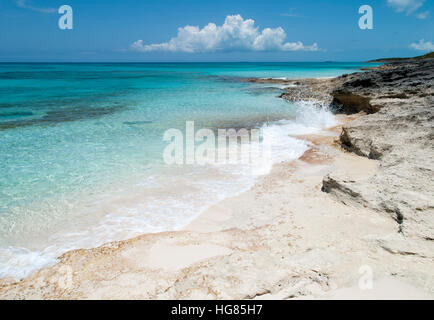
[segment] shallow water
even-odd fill
[[[96,246],[108,241],[124,239],[145,233],[179,229],[196,217],[200,212],[217,201],[248,189],[258,175],[266,173],[271,164],[259,167],[247,165],[205,165],[168,166],[164,164],[162,155],[167,143],[162,140],[166,129],[175,128],[184,131],[186,120],[195,121],[196,128],[260,128],[272,137],[272,162],[298,158],[308,148],[304,142],[290,138],[288,134],[309,133],[334,124],[334,118],[328,111],[309,104],[291,104],[275,97],[282,91],[279,86],[251,84],[239,80],[246,77],[299,78],[306,77],[328,77],[356,71],[363,64],[351,63],[187,63],[183,64],[0,64],[0,276],[22,277],[43,266],[54,263],[57,256],[70,249]]]

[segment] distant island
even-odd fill
[[[434,52],[430,52],[430,53],[423,55],[414,57],[400,58],[385,58],[367,61],[369,63],[385,62],[388,63],[394,62],[411,61],[420,60],[425,59],[434,58]]]

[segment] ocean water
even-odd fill
[[[71,249],[95,247],[109,241],[120,240],[146,233],[180,229],[194,219],[200,212],[223,198],[234,195],[250,188],[257,177],[268,172],[273,162],[299,158],[308,148],[306,142],[292,138],[289,134],[310,133],[335,124],[334,117],[328,110],[308,102],[288,103],[276,97],[283,91],[279,86],[254,84],[243,81],[246,77],[298,78],[309,77],[330,77],[359,70],[361,63],[331,63],[187,63],[141,64],[0,64],[0,277],[10,276],[21,278],[44,266],[55,263],[58,256]],[[196,128],[259,128],[272,138],[272,161],[261,168],[249,165],[165,165],[162,152],[168,143],[163,140],[164,131],[171,128],[184,129],[186,120],[195,122]]]

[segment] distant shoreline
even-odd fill
[[[423,55],[415,57],[395,58],[384,58],[367,61],[367,63],[377,63],[381,62],[388,63],[401,62],[412,61],[416,61],[426,59],[434,58],[434,52],[430,52],[430,53]]]

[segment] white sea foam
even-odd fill
[[[267,77],[263,78],[259,78],[262,80],[270,80],[268,79],[275,80],[288,80],[288,78],[286,77],[276,77],[268,78],[270,77]]]

